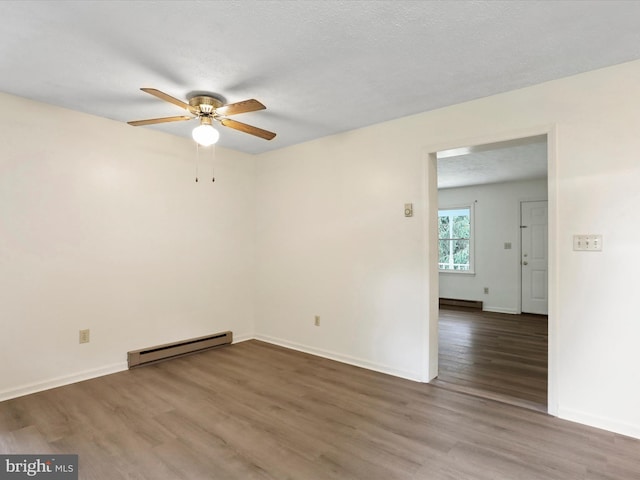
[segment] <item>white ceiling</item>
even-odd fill
[[[120,121],[179,115],[183,111],[140,91],[139,87],[154,87],[183,100],[191,91],[208,91],[220,94],[230,103],[250,98],[261,100],[268,110],[240,115],[234,119],[277,132],[278,136],[270,142],[225,128],[219,141],[222,146],[254,154],[388,120],[640,58],[640,1],[259,1],[0,1],[0,91]],[[179,122],[149,127],[188,137],[195,122]]]

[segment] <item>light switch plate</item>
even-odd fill
[[[573,235],[573,251],[602,251],[602,235],[594,234],[584,234],[580,235]]]
[[[90,341],[90,329],[81,329],[83,330],[79,330],[79,343],[89,343]]]

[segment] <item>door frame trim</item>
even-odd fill
[[[558,378],[557,312],[558,270],[558,250],[559,242],[557,236],[558,209],[557,198],[557,124],[546,124],[524,129],[493,133],[471,138],[460,138],[424,147],[422,156],[423,172],[422,196],[423,200],[423,256],[422,261],[423,295],[422,380],[428,382],[436,377],[438,372],[438,294],[437,241],[437,162],[436,155],[438,151],[500,142],[541,135],[547,135],[548,255],[548,293],[549,297],[548,358],[548,387],[547,410],[550,415],[557,416],[559,391]]]

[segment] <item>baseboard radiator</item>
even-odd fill
[[[462,307],[466,307],[478,309],[483,310],[483,301],[466,300],[441,298],[439,300],[439,305],[457,306]]]
[[[159,361],[209,349],[224,345],[231,344],[233,339],[231,330],[215,334],[181,341],[128,352],[128,367],[131,368]]]

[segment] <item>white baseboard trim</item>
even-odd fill
[[[630,437],[640,439],[640,425],[634,425],[621,422],[607,418],[595,416],[586,413],[560,407],[558,410],[558,418],[597,428]]]
[[[0,392],[0,401],[3,401],[67,385],[94,378],[127,370],[127,362],[120,362],[110,365],[80,372],[43,381],[37,382],[6,390]]]
[[[422,382],[418,374],[371,362],[354,357],[330,351],[296,343],[262,334],[257,334],[253,337],[258,340],[305,353],[314,355],[332,360],[378,372],[398,377],[417,382]]]
[[[519,314],[519,312],[515,309],[503,308],[499,307],[483,306],[483,311],[491,312],[495,313],[514,314]]]
[[[240,343],[246,341],[251,340],[255,338],[254,335],[250,334],[238,335],[237,337],[234,333],[232,344]]]
[[[67,385],[127,370],[129,365],[125,361],[101,367],[51,379],[20,386],[16,388],[8,389],[0,392],[0,402],[11,399]],[[249,333],[244,335],[234,336],[232,343],[238,343],[252,339],[255,337]]]

